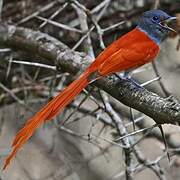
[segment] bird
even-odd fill
[[[161,10],[155,9],[157,10],[150,10],[145,12],[138,18],[136,27],[127,33],[116,40],[103,50],[87,68],[80,76],[69,85],[50,101],[39,111],[31,118],[26,122],[24,126],[16,135],[13,141],[12,146],[12,150],[6,159],[4,163],[3,170],[5,170],[15,156],[19,150],[29,139],[33,134],[37,128],[38,128],[45,122],[51,120],[58,114],[63,111],[66,106],[71,103],[74,98],[81,93],[84,88],[93,81],[95,81],[103,77],[117,72],[124,71],[136,68],[154,60],[158,54],[160,50],[160,44],[167,36],[170,31],[174,31],[175,30],[168,26],[169,22],[177,18],[172,16]]]

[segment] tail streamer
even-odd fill
[[[61,92],[46,105],[30,119],[29,119],[25,125],[17,134],[12,144],[13,151],[12,149],[12,151],[5,161],[4,165],[3,170],[9,165],[11,160],[14,158],[18,151],[28,140],[33,134],[36,129],[42,124],[46,121],[50,120],[63,110],[69,103],[71,103],[74,98],[75,97],[89,84],[89,80],[88,79],[92,72],[94,72],[87,69],[78,79],[74,81]]]

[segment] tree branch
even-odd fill
[[[86,68],[88,64],[92,63],[92,59],[88,56],[86,54],[74,51],[69,48],[64,44],[58,40],[46,34],[28,29],[4,24],[0,24],[0,43],[6,47],[18,50],[24,51],[27,53],[37,55],[48,60],[52,64],[56,64],[57,68],[63,71],[71,73],[73,75]],[[142,112],[155,120],[159,124],[164,124],[169,123],[173,124],[180,123],[180,104],[172,98],[163,98],[136,85],[129,80],[122,79],[117,81],[111,78],[104,78],[92,84],[102,89],[121,102],[126,105]]]

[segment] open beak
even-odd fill
[[[163,27],[173,32],[176,32],[174,29],[168,26],[172,21],[172,20],[176,20],[178,18],[176,17],[171,17],[167,19],[162,21],[159,23],[161,27]]]

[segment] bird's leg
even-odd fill
[[[129,80],[132,76],[131,77],[132,71],[135,69],[128,69],[130,70],[125,70],[124,73],[124,77],[129,78]]]
[[[130,69],[125,71],[124,72],[123,76],[120,76],[116,73],[113,74],[119,79],[122,80],[123,79],[129,81],[135,85],[139,88],[144,88],[137,82],[135,82],[137,81],[133,79],[131,75],[131,74],[134,69]]]
[[[142,88],[143,88],[137,81],[133,79],[131,75],[133,70],[135,69],[128,69],[130,70],[126,70],[124,73],[124,76],[122,76],[126,79],[127,79],[137,86],[137,87]]]

